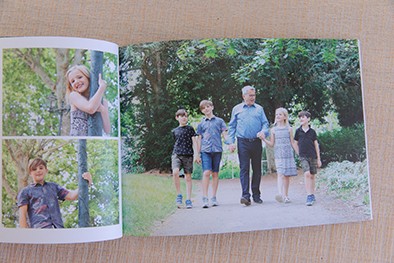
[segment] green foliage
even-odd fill
[[[323,167],[332,162],[341,162],[347,160],[353,162],[359,162],[365,160],[366,158],[365,133],[363,124],[358,124],[351,127],[345,127],[343,128],[325,132],[318,135],[318,139],[320,147],[321,157]]]
[[[107,83],[107,87],[105,97],[107,99],[111,124],[111,136],[118,137],[118,111],[120,106],[119,103],[119,99],[118,78],[119,80],[118,57],[114,54],[106,52],[104,54],[104,60],[103,71],[105,74],[104,78]]]
[[[219,174],[219,179],[226,179],[239,178],[240,173],[240,169],[238,164],[225,159],[225,153],[222,160],[222,166],[220,167]],[[197,180],[201,180],[203,172],[201,164],[194,164],[193,168],[192,179]]]
[[[238,164],[228,161],[224,163],[224,164],[221,168],[219,174],[219,179],[226,179],[239,178],[240,176],[240,169]]]
[[[38,75],[33,72],[16,54],[13,49],[4,50],[3,57],[3,84],[2,88],[3,92],[3,134],[11,136],[14,135],[56,135],[58,131],[59,120],[56,115],[52,114],[49,109],[49,103],[48,98],[51,94],[51,89],[42,82]],[[49,72],[57,67],[54,61],[53,51],[49,49],[22,49],[20,53],[27,53],[33,56],[39,56],[41,62],[48,67]]]
[[[348,41],[333,41],[332,49],[332,55],[330,58],[330,63],[327,63],[324,69],[324,74],[322,75],[322,79],[329,89],[330,93],[336,112],[338,112],[339,125],[347,127],[351,126],[355,123],[363,123],[363,116],[362,97],[360,73],[360,64],[358,50],[358,44],[356,40]]]
[[[174,115],[178,107],[175,102],[168,97],[168,92],[166,88],[167,79],[170,78],[173,71],[172,66],[168,61],[177,60],[176,54],[172,49],[171,45],[167,43],[153,43],[133,46],[123,50],[120,56],[129,59],[121,65],[121,84],[123,85],[129,81],[135,83],[131,87],[122,89],[121,100],[121,120],[123,143],[131,152],[123,156],[125,167],[143,166],[148,170],[156,168],[163,170],[169,170],[170,157],[172,149],[172,139],[171,130],[179,125],[175,120]]]
[[[194,163],[193,166],[193,168],[192,179],[196,180],[200,180],[202,179],[203,169],[202,171],[202,166],[203,165]]]
[[[334,194],[340,198],[358,203],[358,205],[364,204],[369,212],[369,187],[368,168],[367,161],[365,160],[362,162],[358,162],[354,163],[347,161],[330,163],[326,168],[319,172],[318,181],[318,187],[326,187],[327,191]]]
[[[327,112],[337,112],[340,123],[345,126],[360,122],[360,111],[362,114],[358,53],[357,41],[347,40],[259,39],[201,39],[133,45],[120,49],[121,98],[122,128],[123,144],[129,149],[122,158],[126,168],[129,172],[132,167],[143,167],[148,170],[157,168],[168,171],[170,167],[170,157],[173,144],[170,131],[178,125],[173,115],[180,106],[186,108],[191,116],[201,115],[198,108],[200,100],[211,99],[215,108],[215,115],[222,117],[225,121],[229,121],[232,108],[241,101],[241,87],[248,84],[254,85],[257,91],[256,102],[264,106],[268,120],[274,120],[275,108],[286,107],[292,116],[301,110],[310,110],[315,119],[324,124]],[[352,116],[348,118],[345,112],[351,112]]]
[[[153,230],[154,224],[168,217],[171,213],[175,212],[176,208],[175,203],[176,193],[174,189],[172,178],[151,175],[133,174],[124,174],[122,181],[122,188],[129,190],[123,192],[123,210],[123,231],[124,235],[143,236],[149,236]],[[182,181],[182,190],[185,187]]]

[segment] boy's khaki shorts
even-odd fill
[[[193,156],[189,156],[173,154],[171,158],[172,162],[172,170],[177,169],[177,167],[180,171],[183,167],[185,174],[191,174],[193,171]]]
[[[301,166],[303,170],[304,173],[309,172],[312,174],[317,174],[317,159],[315,158],[304,157],[300,157]]]

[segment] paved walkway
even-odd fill
[[[201,199],[201,181],[193,181],[193,209],[178,208],[175,213],[168,217],[165,221],[158,223],[152,235],[157,236],[185,235],[219,233],[260,230],[328,224],[359,221],[369,219],[362,212],[338,200],[318,191],[316,193],[317,202],[311,208],[305,205],[306,198],[303,181],[303,177],[300,175],[291,179],[289,194],[292,202],[288,204],[280,203],[276,202],[274,198],[277,192],[276,181],[276,174],[263,176],[260,189],[262,193],[263,204],[256,204],[252,202],[251,206],[246,207],[240,204],[239,200],[241,193],[241,189],[239,179],[234,179],[220,180],[219,185],[218,196],[219,206],[203,209]]]

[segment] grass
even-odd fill
[[[176,210],[175,201],[176,195],[172,178],[163,176],[140,174],[128,174],[123,177],[122,185],[123,193],[123,227],[124,235],[143,236],[149,236],[153,229],[155,223],[166,218]]]

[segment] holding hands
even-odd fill
[[[196,154],[198,155],[194,158],[194,162],[198,164],[201,164],[202,163],[201,158],[199,154]]]
[[[266,139],[265,138],[265,135],[263,131],[259,131],[261,132],[258,132],[256,136],[262,140]]]
[[[236,145],[234,144],[230,144],[232,145],[229,145],[230,152],[234,152],[236,149]]]

